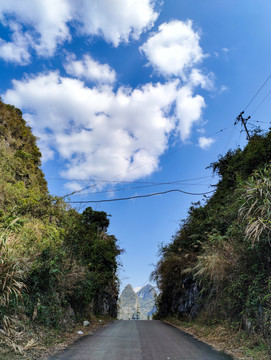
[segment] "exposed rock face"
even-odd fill
[[[182,280],[182,284],[177,290],[172,289],[171,295],[169,291],[166,296],[162,294],[162,300],[159,306],[159,314],[162,318],[167,316],[176,314],[181,318],[183,317],[192,319],[196,317],[202,308],[202,300],[201,289],[199,285],[193,278],[190,274]]]
[[[123,290],[118,302],[119,308],[118,315],[118,319],[126,320],[130,320],[134,317],[135,317],[139,309],[139,302],[138,298],[136,294],[133,290],[132,286],[129,283]]]
[[[198,284],[194,282],[192,277],[188,277],[183,281],[184,287],[184,295],[179,299],[178,303],[178,314],[181,315],[185,314],[189,316],[190,318],[194,318],[198,313],[200,309],[199,301],[200,299],[200,290]]]
[[[98,314],[106,316],[107,315],[109,315],[115,318],[116,318],[117,314],[117,294],[113,291],[115,290],[108,287],[98,295],[95,302],[94,308],[94,312]]]
[[[152,319],[152,314],[156,311],[155,304],[155,297],[156,293],[154,288],[150,285],[147,285],[140,290],[139,292],[135,293],[131,285],[130,284],[125,287],[119,299],[118,304],[119,309],[118,312],[118,319],[126,320],[130,320],[134,319],[137,320],[141,320]]]
[[[155,304],[155,300],[156,292],[154,288],[154,287],[149,284],[145,286],[142,289],[137,292],[137,295],[139,299],[140,311],[140,319],[144,320],[145,319],[152,319],[152,316],[156,310]]]

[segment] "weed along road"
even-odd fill
[[[222,353],[215,351],[211,347],[176,328],[159,321],[142,321],[116,321],[101,329],[91,335],[84,336],[73,344],[70,348],[66,349],[63,353],[50,358],[50,360],[221,360],[232,359],[231,357]]]

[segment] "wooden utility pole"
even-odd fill
[[[251,138],[248,130],[246,124],[247,122],[250,118],[250,116],[246,118],[243,117],[244,111],[242,111],[237,117],[235,122],[234,125],[238,124],[236,123],[239,122],[240,120],[243,125],[247,134],[247,139],[250,140],[250,138]]]

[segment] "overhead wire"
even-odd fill
[[[101,180],[95,180],[95,183],[93,184],[78,190],[76,190],[70,193],[63,196],[61,197],[64,198],[74,195],[78,193],[80,193],[90,188],[96,187],[98,182],[109,182],[107,183],[113,182],[117,182],[119,181]],[[195,180],[199,180],[207,178],[209,178],[212,176],[207,176],[205,177],[193,178],[189,179],[185,179],[179,180],[172,182],[172,184],[175,183],[179,183],[187,181]],[[144,183],[153,185],[155,184],[158,185],[164,184],[160,182],[154,183],[156,182],[146,182]],[[133,182],[128,182],[131,183],[135,183]]]
[[[261,91],[271,78],[271,74],[270,74],[263,83],[260,87],[252,97],[250,101],[248,103],[246,107],[245,107],[243,111],[245,111],[254,100],[258,95]]]
[[[271,94],[271,90],[270,90],[263,99],[254,110],[251,115],[252,116],[254,115],[256,111],[260,108],[265,101]]]
[[[96,183],[96,182],[107,183],[118,183],[137,184],[161,184],[161,182],[149,181],[136,181],[130,180],[132,181],[124,180],[109,180],[97,179],[93,180],[89,179],[85,179],[67,178],[47,178],[47,180],[66,181],[84,181],[88,182],[92,181]],[[200,177],[196,178],[192,178],[177,180],[173,180],[176,182],[182,182],[196,180],[206,179],[211,177],[213,177],[209,175],[209,176]]]
[[[123,188],[115,188],[115,189],[98,191],[87,193],[81,193],[77,195],[82,195],[84,196],[89,195],[93,195],[97,194],[114,192],[119,191],[127,191],[135,189],[140,189],[144,188],[160,186],[167,185],[171,185],[175,184],[176,185],[181,184],[178,182],[167,182],[163,183],[159,183],[155,184],[131,187]],[[209,186],[209,184],[202,184],[204,183],[197,184],[185,183],[187,184],[182,184],[182,186]]]
[[[153,161],[143,164],[130,170],[126,172],[113,177],[111,179],[105,180],[94,180],[95,182],[94,184],[90,185],[78,190],[74,190],[73,192],[63,195],[62,198],[65,198],[76,194],[84,191],[85,190],[96,187],[98,182],[115,183],[142,183],[142,182],[126,181],[112,180],[119,176],[120,176],[124,175],[141,167],[144,166],[149,165],[147,164],[152,163],[156,160],[153,160]],[[52,180],[59,181],[57,180],[76,181],[90,181],[92,180],[82,179],[62,179],[52,178],[48,178],[48,180]],[[214,133],[215,134],[221,133],[222,132],[229,128],[230,127],[226,127],[226,128],[221,129]],[[165,155],[165,156],[169,156],[181,150],[179,149],[176,150],[171,152]],[[193,179],[189,179],[183,181],[193,180],[197,180],[197,178]],[[143,182],[145,183],[147,183],[148,182]]]
[[[253,127],[255,128],[259,127],[258,126],[250,122],[248,124]]]
[[[152,163],[156,162],[156,160],[153,160],[148,162],[131,169],[126,171],[126,172],[119,174],[107,180],[111,180],[127,174],[139,168],[143,167]],[[80,190],[74,191],[72,193],[64,195],[62,198],[64,198],[73,195],[78,192],[80,192],[87,189],[92,187],[96,187],[97,186],[97,182],[96,184],[91,185],[84,188]],[[177,149],[173,151],[171,151],[170,153],[163,155],[165,156],[169,156],[181,150],[182,149]]]
[[[189,195],[196,195],[194,196],[206,195],[215,192],[215,190],[210,191],[202,193],[194,193],[188,192],[178,189],[173,189],[162,192],[152,193],[151,194],[139,195],[138,195],[121,198],[110,199],[96,200],[77,201],[66,201],[66,203],[74,204],[79,203],[83,204],[90,203],[97,203],[110,202],[128,200],[140,198],[145,198],[160,195],[169,194],[167,193],[177,192]]]
[[[257,123],[270,124],[271,124],[271,122],[267,122],[255,120],[250,120],[256,122]]]
[[[148,183],[153,185],[156,183],[152,182],[141,182],[129,181],[111,180],[126,174],[150,163],[152,163],[157,160],[153,160],[153,161],[143,164],[130,170],[126,172],[113,177],[111,179],[105,180],[95,180],[94,179],[95,183],[78,190],[74,190],[73,192],[66,194],[62,197],[63,199],[70,196],[83,192],[85,190],[96,187],[99,184],[96,184],[100,182],[109,183],[144,183],[148,184]],[[90,181],[92,180],[84,179],[68,179],[60,178],[62,179],[54,178],[48,178],[48,180],[52,180],[59,181],[59,180],[64,181]],[[215,132],[214,134],[217,134],[222,132],[228,129],[230,127],[226,127]],[[199,179],[211,177],[212,176],[208,176],[206,177],[198,178],[182,180],[182,181],[197,180]],[[168,156],[181,150],[179,149],[176,150],[171,152],[164,156]],[[110,190],[107,192],[111,192],[115,190]],[[176,181],[177,184],[181,181]],[[162,183],[158,184],[156,185],[162,185]],[[172,184],[174,183],[173,181]],[[92,194],[94,193],[89,193]]]
[[[214,135],[222,132],[226,130],[228,127],[226,128],[224,128],[210,135]]]
[[[96,187],[98,184],[98,182],[106,182],[111,183],[115,182],[118,183],[122,183],[125,181],[111,180],[121,176],[122,176],[139,168],[147,165],[156,161],[157,160],[153,160],[151,161],[146,163],[129,170],[125,172],[115,176],[108,180],[95,180],[95,183],[87,186],[83,188],[72,192],[61,197],[64,198],[83,192],[85,190]],[[268,82],[271,78],[271,74],[270,74],[263,83],[250,100],[244,109],[244,111],[246,110],[258,95]],[[257,106],[252,115],[254,114],[263,103],[266,99],[271,93],[271,90],[265,97],[259,105]],[[221,129],[214,133],[215,134],[221,133],[222,132],[229,128],[230,127],[226,127],[226,128]],[[68,181],[89,181],[91,180],[71,179],[66,179]],[[227,141],[227,146],[233,134],[234,128],[234,126],[230,134],[229,138]],[[164,156],[168,156],[181,150],[179,149],[176,150],[171,152]],[[113,199],[107,199],[109,200],[104,200],[107,201],[113,201]],[[50,178],[53,180],[60,180],[60,179],[56,179]],[[152,194],[150,194],[146,196],[152,196]],[[131,182],[132,183],[137,183],[135,182]],[[130,182],[126,182],[126,183],[130,183]],[[111,192],[114,190],[110,190]],[[142,197],[144,197],[143,194]]]
[[[75,194],[91,188],[93,188],[97,186],[97,182],[114,182],[119,183],[122,181],[112,181],[112,179],[114,179],[120,176],[126,175],[126,174],[144,166],[145,166],[156,161],[157,160],[152,160],[154,161],[151,161],[136,167],[125,172],[115,176],[107,180],[95,180],[95,183],[91,185],[85,187],[79,190],[76,190],[70,193],[63,196],[61,197],[63,198],[67,198],[65,197],[71,196]],[[177,149],[165,155],[163,156],[169,156],[181,150],[182,149]],[[222,132],[228,128],[229,127],[226,127],[216,132],[215,134],[218,133]],[[67,180],[70,181],[74,181],[70,179],[69,179]],[[74,180],[76,181],[83,181],[81,180]],[[89,181],[87,180],[82,180],[85,181]]]
[[[234,125],[232,125],[231,128],[231,132],[230,132],[226,142],[223,148],[223,149],[222,153],[226,153],[225,152],[228,147],[230,142],[233,137],[234,133],[236,129]]]
[[[209,135],[210,136],[212,136],[220,133],[230,128],[232,126],[227,126],[229,127],[226,127],[215,132]]]

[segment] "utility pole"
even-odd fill
[[[244,127],[247,134],[247,139],[250,140],[250,138],[251,138],[248,130],[246,124],[247,122],[250,118],[250,116],[249,116],[246,118],[243,117],[244,111],[242,111],[237,117],[235,122],[234,125],[238,124],[236,123],[240,121],[241,121]]]

